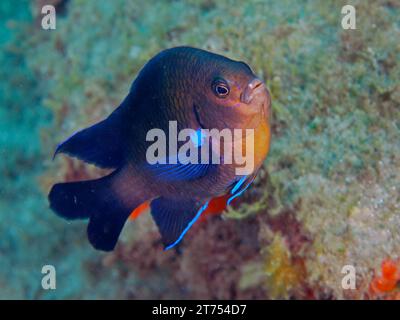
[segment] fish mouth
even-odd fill
[[[240,98],[241,102],[246,103],[244,104],[249,104],[253,101],[254,97],[266,89],[264,84],[260,79],[256,78],[254,78],[247,86],[243,91],[241,94]]]
[[[255,77],[250,81],[246,87],[242,92],[240,98],[241,102],[247,106],[242,108],[242,112],[252,118],[247,125],[258,126],[261,121],[270,121],[270,107],[271,99],[270,94],[265,84],[259,78]]]

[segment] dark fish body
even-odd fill
[[[58,146],[55,154],[65,153],[101,167],[115,169],[110,175],[96,180],[55,184],[49,194],[50,207],[59,215],[68,219],[89,218],[88,233],[89,240],[95,248],[108,251],[114,248],[126,220],[132,211],[145,201],[151,201],[151,212],[161,234],[164,245],[169,248],[177,244],[207,206],[209,199],[228,193],[234,198],[246,189],[254,178],[268,152],[270,135],[270,99],[268,91],[247,65],[203,50],[187,47],[177,47],[160,52],[145,65],[133,83],[129,93],[118,108],[105,120],[79,132]],[[149,131],[157,127],[168,134],[170,121],[176,121],[178,131],[189,128],[194,130],[207,129],[255,129],[255,164],[253,173],[245,176],[236,176],[236,163],[203,165],[167,164],[159,166],[149,165],[145,154],[152,142],[145,141]],[[171,143],[167,134],[167,144]]]

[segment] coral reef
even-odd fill
[[[382,262],[381,267],[381,275],[375,275],[370,284],[370,289],[369,291],[372,298],[378,297],[380,298],[384,297],[386,299],[400,300],[400,292],[397,286],[400,280],[400,260],[396,259],[395,261],[387,259]]]
[[[150,298],[287,299],[368,299],[397,298],[398,262],[400,247],[400,47],[399,3],[391,0],[350,1],[357,9],[357,30],[343,30],[340,25],[342,3],[337,1],[248,1],[244,2],[204,0],[174,1],[52,1],[60,10],[56,30],[44,31],[37,25],[43,0],[5,2],[0,3],[1,22],[7,28],[0,28],[4,49],[0,53],[2,63],[0,89],[0,152],[3,160],[1,164],[0,211],[4,213],[0,223],[0,232],[5,240],[0,242],[0,298],[102,298],[137,299]],[[273,136],[270,153],[262,170],[251,188],[220,216],[216,214],[196,224],[176,251],[163,252],[156,228],[148,213],[128,222],[116,251],[106,254],[94,251],[86,241],[84,222],[68,223],[58,218],[47,208],[46,195],[53,182],[101,176],[106,172],[65,157],[50,161],[56,144],[77,130],[103,118],[118,105],[141,67],[149,58],[162,49],[183,44],[204,48],[247,62],[267,83],[273,98]],[[41,267],[51,263],[57,267],[57,291],[45,291],[40,288]],[[342,267],[350,264],[356,268],[356,290],[345,290],[341,287]]]

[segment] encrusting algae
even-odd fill
[[[296,290],[300,290],[306,276],[306,270],[303,261],[300,259],[293,259],[283,237],[278,233],[276,233],[271,244],[265,249],[265,255],[264,270],[266,277],[266,281],[265,283],[268,296],[273,299],[287,299],[291,297],[291,293]]]

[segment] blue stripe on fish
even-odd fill
[[[237,183],[234,187],[231,192],[231,194],[234,194],[240,187],[244,182],[246,180],[247,176],[243,176]]]
[[[184,230],[179,237],[175,242],[168,246],[164,249],[165,251],[170,249],[177,245],[183,238],[184,236],[187,232],[197,220],[201,215],[203,211],[207,208],[209,201],[207,201],[199,210],[194,218],[192,219]]]
[[[227,204],[228,205],[230,205],[231,201],[238,197],[242,194],[243,194],[243,192],[247,190],[247,188],[251,185],[252,181],[246,185],[245,188],[244,188],[239,192],[235,194],[234,194],[228,199]],[[240,183],[240,184],[238,188],[236,188],[237,184],[234,189],[238,190],[238,189],[243,183],[244,182],[239,183],[241,182],[239,180],[238,184]]]

